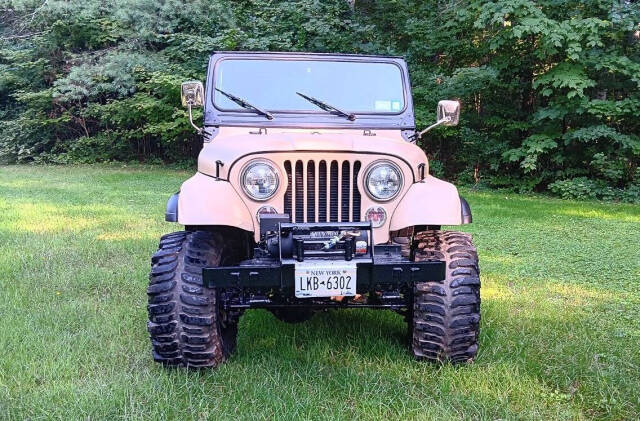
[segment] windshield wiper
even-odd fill
[[[259,114],[263,115],[270,120],[274,119],[273,115],[267,111],[261,109],[251,104],[245,100],[230,93],[224,91],[218,88],[214,89],[219,92],[225,96],[229,99],[242,107],[253,111]]]
[[[304,94],[299,92],[295,93],[313,104],[326,111],[335,113],[336,114],[344,117],[353,122],[356,118],[355,114],[346,112],[336,107],[329,104],[318,99]]]

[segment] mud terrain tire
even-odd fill
[[[433,361],[459,363],[472,360],[476,355],[480,316],[480,283],[477,253],[470,234],[460,232],[427,230],[415,233],[412,245],[412,253],[415,261],[437,259],[446,261],[446,277],[445,281],[419,283],[415,285],[414,292],[412,318],[410,322],[411,348],[415,357]]]
[[[201,231],[187,232],[183,231],[165,235],[161,238],[158,251],[151,258],[151,272],[149,276],[148,299],[148,330],[151,339],[154,360],[168,366],[201,367],[215,367],[226,360],[234,350],[236,345],[237,323],[223,324],[215,288],[208,288],[203,285],[202,267],[222,265],[235,251],[227,249],[232,244],[224,239],[223,233],[217,232]]]

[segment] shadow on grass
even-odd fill
[[[280,321],[265,310],[255,310],[247,312],[243,317],[240,327],[240,346],[242,355],[252,355],[269,354],[276,358],[285,357],[304,360],[317,358],[334,360],[340,357],[350,360],[385,359],[394,359],[408,352],[407,326],[402,316],[390,311],[355,309],[321,311],[308,321],[298,324],[289,324]],[[285,355],[278,355],[269,351],[279,349]]]

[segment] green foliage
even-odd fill
[[[376,51],[367,41],[374,38],[374,26],[356,22],[353,13],[343,1],[324,2],[232,1],[222,0],[186,2],[174,0],[158,3],[141,0],[120,0],[108,3],[98,1],[44,2],[4,1],[0,14],[3,23],[0,30],[0,77],[0,162],[84,162],[134,159],[178,161],[197,155],[200,144],[187,120],[179,100],[179,83],[186,79],[203,79],[209,54],[215,50],[250,49],[255,50]]]
[[[584,68],[580,65],[568,62],[564,62],[559,64],[547,72],[536,79],[533,83],[533,88],[540,89],[541,94],[546,97],[553,95],[558,90],[565,90],[567,99],[576,96],[584,97],[584,90],[595,86],[596,82],[592,80],[588,77]]]
[[[640,112],[640,42],[636,33],[640,28],[640,10],[637,2],[507,0],[503,1],[434,2],[407,1],[405,7],[394,1],[394,7],[405,10],[394,13],[393,18],[415,15],[421,20],[407,18],[406,30],[401,24],[394,25],[388,39],[410,60],[418,110],[416,114],[422,126],[432,119],[432,110],[438,98],[449,97],[459,98],[464,106],[460,129],[443,128],[433,132],[429,139],[423,139],[424,148],[442,164],[448,177],[522,191],[544,189],[558,180],[587,179],[596,186],[604,186],[615,192],[627,191],[638,183]],[[365,13],[374,21],[384,20],[390,9],[368,1]],[[607,194],[600,188],[593,197],[633,200],[633,195]]]
[[[620,201],[634,203],[640,203],[640,184],[633,184],[624,189],[613,188],[601,180],[596,180],[585,177],[578,177],[576,178],[557,181],[549,185],[549,189],[554,193],[565,199],[597,199],[613,201]]]
[[[201,147],[179,104],[179,83],[186,79],[203,79],[209,54],[215,50],[276,50],[394,54],[406,56],[411,68],[418,126],[423,127],[433,122],[437,99],[458,98],[464,107],[460,128],[438,128],[421,141],[438,175],[464,182],[511,188],[518,191],[543,190],[550,186],[580,186],[584,178],[594,185],[625,192],[639,183],[640,129],[640,8],[637,1],[473,0],[464,2],[411,0],[357,0],[352,10],[344,0],[314,1],[212,0],[151,2],[147,0],[69,1],[2,0],[0,16],[0,162],[83,162],[136,159],[178,161],[193,158]],[[590,197],[610,197],[601,192]]]

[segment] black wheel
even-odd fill
[[[283,308],[278,308],[274,309],[269,310],[275,317],[284,322],[293,324],[297,323],[301,323],[307,321],[313,317],[314,313],[311,309],[301,309],[295,308],[291,309]]]
[[[446,261],[446,277],[444,281],[419,283],[414,287],[413,306],[410,323],[412,353],[418,358],[434,361],[458,363],[472,360],[476,355],[480,316],[480,286],[478,256],[470,234],[460,232],[427,230],[415,233],[412,245],[412,252],[415,261],[437,259]]]
[[[236,347],[237,319],[223,313],[218,295],[214,288],[208,288],[203,285],[202,268],[206,266],[214,266],[231,263],[238,258],[238,241],[228,241],[229,233],[214,231],[195,231],[193,232],[176,232],[162,237],[157,251],[151,259],[150,283],[148,289],[148,329],[151,339],[154,360],[169,366],[202,367],[215,367],[229,357]]]

